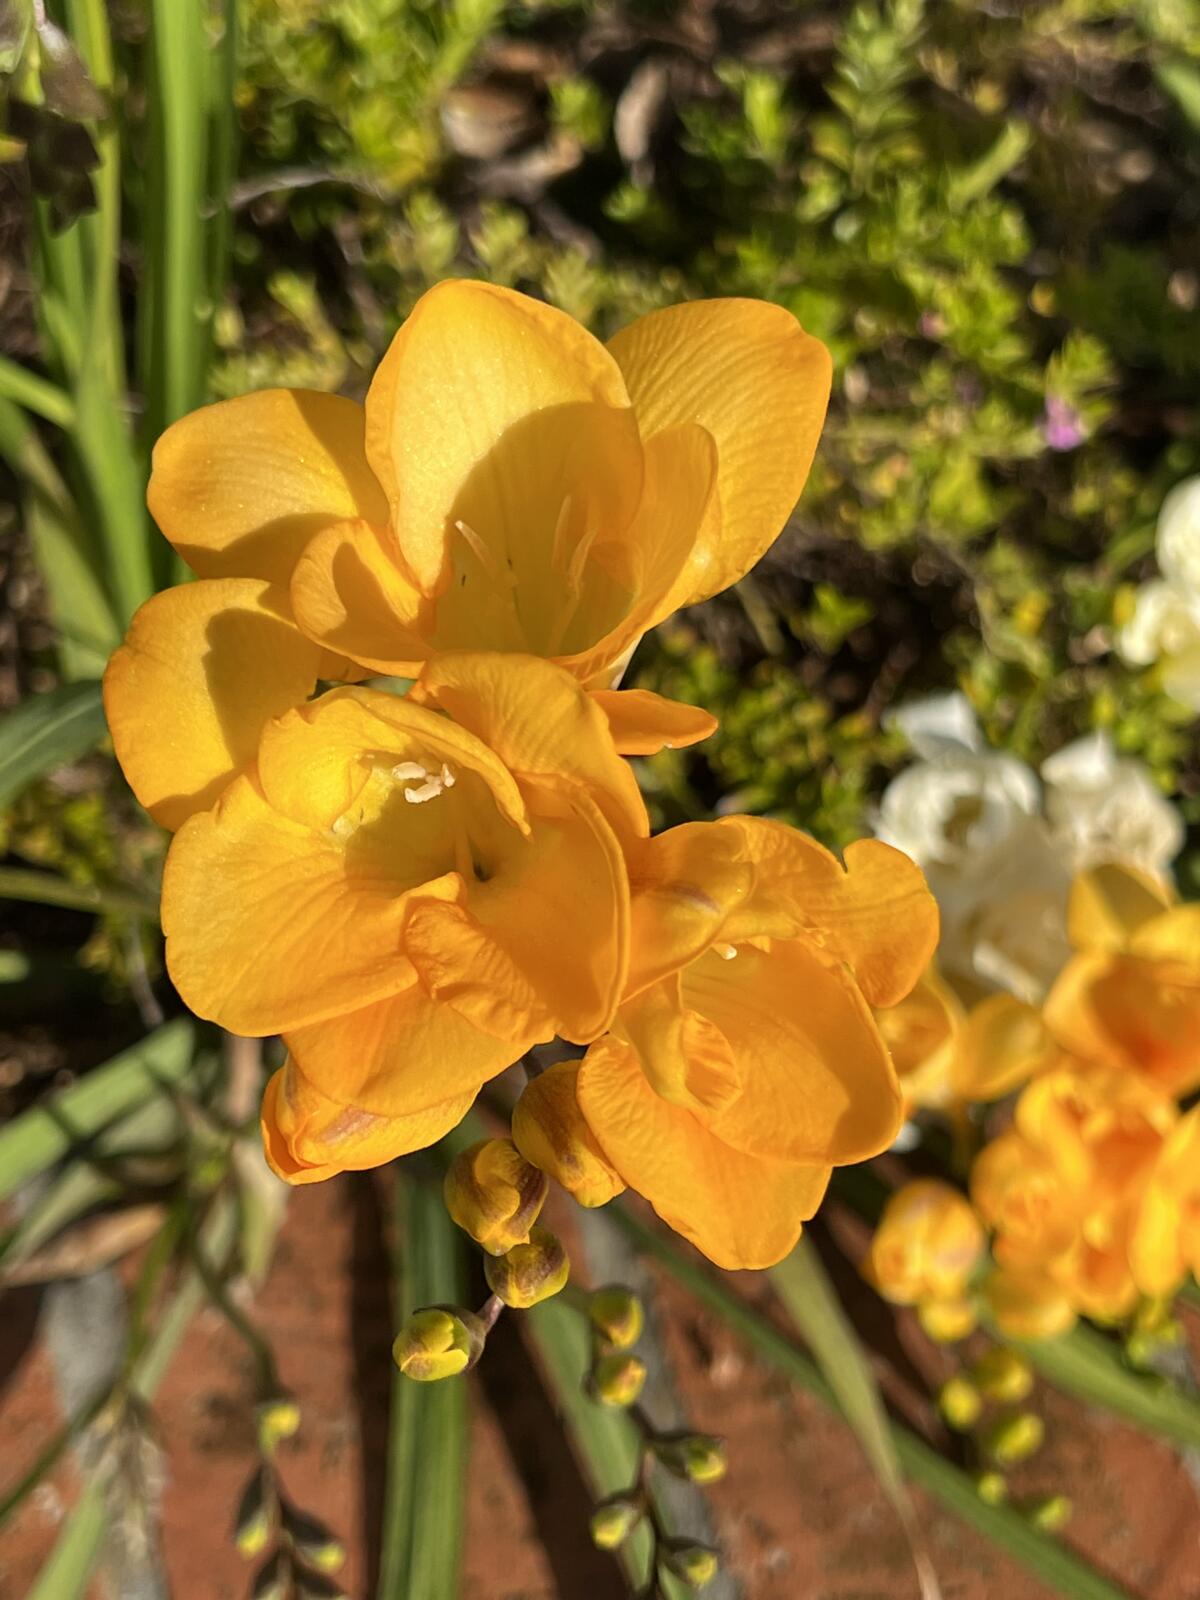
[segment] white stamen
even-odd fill
[[[337,817],[332,824],[332,831],[337,838],[346,839],[355,831],[357,824],[347,813]]]
[[[454,525],[478,561],[494,582],[503,584],[510,588],[515,588],[517,580],[511,571],[502,566],[477,532],[462,520],[456,520]]]
[[[736,958],[738,952],[735,946],[730,944],[716,946],[717,951],[721,958],[728,961]]]
[[[447,764],[443,763],[441,771],[441,781],[444,788],[452,788],[456,781],[455,776]]]
[[[419,763],[410,761],[397,764],[391,771],[391,776],[396,780],[402,782],[408,780],[426,780],[430,775],[426,768]]]
[[[441,795],[444,787],[440,778],[436,776],[429,776],[425,782],[416,788],[406,788],[404,791],[405,801],[418,805]]]

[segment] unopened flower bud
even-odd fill
[[[268,1559],[256,1574],[250,1593],[251,1600],[285,1600],[290,1591],[291,1563],[284,1550],[278,1550]]]
[[[964,1297],[924,1301],[917,1307],[918,1321],[926,1335],[936,1343],[952,1343],[967,1338],[974,1330],[977,1324],[977,1313],[972,1303]]]
[[[294,1399],[285,1393],[271,1397],[258,1405],[256,1413],[256,1423],[260,1450],[267,1456],[272,1456],[279,1443],[295,1435],[299,1428],[301,1420],[300,1408]]]
[[[593,1369],[590,1380],[591,1392],[600,1403],[611,1407],[626,1408],[634,1404],[640,1396],[645,1382],[647,1371],[645,1363],[635,1355],[625,1352],[613,1352],[599,1357]]]
[[[666,1468],[677,1476],[702,1484],[715,1482],[724,1477],[727,1469],[727,1460],[724,1441],[713,1436],[683,1433],[659,1437],[653,1444],[654,1453]]]
[[[595,1506],[590,1521],[590,1530],[593,1543],[600,1549],[613,1550],[622,1545],[637,1525],[643,1514],[642,1506],[634,1496],[617,1494]]]
[[[624,1350],[636,1343],[644,1328],[644,1308],[637,1296],[622,1286],[611,1286],[601,1289],[592,1295],[588,1305],[588,1315],[593,1327],[601,1339],[614,1349]]]
[[[716,1576],[719,1566],[718,1553],[709,1547],[695,1543],[682,1541],[668,1545],[664,1554],[664,1562],[668,1570],[690,1588],[694,1590],[702,1589]]]
[[[561,1241],[549,1230],[539,1227],[531,1230],[529,1242],[514,1247],[503,1256],[487,1259],[484,1263],[485,1275],[489,1288],[505,1305],[518,1309],[526,1309],[559,1293],[569,1277],[569,1260]]]
[[[408,1377],[420,1381],[435,1381],[457,1375],[474,1366],[482,1352],[486,1338],[486,1330],[478,1317],[466,1309],[449,1306],[437,1306],[420,1309],[410,1317],[393,1344],[393,1357],[401,1371]]]
[[[944,1382],[938,1393],[938,1406],[942,1416],[950,1427],[960,1432],[970,1431],[982,1413],[983,1404],[981,1396],[974,1384],[965,1376],[957,1375]]]
[[[976,1472],[974,1480],[977,1492],[981,1500],[990,1505],[1000,1505],[1008,1498],[1008,1483],[1003,1474],[993,1469]]]
[[[332,1532],[316,1518],[291,1506],[285,1506],[283,1513],[284,1525],[296,1551],[307,1564],[324,1573],[335,1573],[345,1562],[345,1549]]]
[[[1026,1359],[1013,1349],[1001,1345],[990,1350],[975,1363],[971,1370],[972,1379],[979,1390],[987,1399],[1004,1404],[1018,1404],[1027,1399],[1032,1390],[1034,1381],[1032,1368]]]
[[[295,1576],[295,1600],[348,1600],[345,1594],[338,1584],[325,1574],[298,1569]]]
[[[1023,1508],[1030,1521],[1042,1531],[1051,1533],[1058,1532],[1067,1525],[1073,1513],[1073,1503],[1067,1496],[1059,1494],[1039,1498]]]
[[[1023,1412],[1000,1419],[985,1431],[982,1442],[987,1455],[999,1465],[1005,1467],[1018,1464],[1034,1455],[1043,1443],[1045,1430],[1041,1417],[1032,1412]]]
[[[265,1550],[272,1536],[276,1520],[277,1506],[272,1476],[265,1464],[260,1464],[247,1483],[239,1503],[235,1526],[235,1545],[241,1555],[247,1559],[253,1559]]]
[[[493,1139],[478,1142],[456,1156],[444,1180],[444,1201],[452,1219],[491,1255],[501,1256],[514,1247],[527,1242],[549,1192],[546,1176],[524,1158],[510,1139]]]
[[[623,1191],[625,1184],[606,1159],[579,1106],[576,1091],[579,1060],[559,1062],[532,1080],[523,1091],[512,1115],[512,1138],[524,1158],[559,1183],[581,1204],[590,1208],[603,1205]]]

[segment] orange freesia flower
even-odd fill
[[[283,1034],[292,1059],[266,1098],[267,1154],[280,1174],[301,1182],[347,1166],[367,1166],[431,1141],[459,1120],[482,1082],[556,1032],[585,1043],[608,1027],[626,981],[630,894],[621,850],[647,831],[646,817],[629,767],[616,753],[602,712],[568,673],[532,657],[445,655],[408,697],[351,687],[337,689],[266,724],[252,771],[233,780],[213,809],[193,815],[178,832],[168,855],[162,896],[168,967],[180,992],[193,1010],[240,1034]]]
[[[574,1081],[579,1108],[604,1157],[622,1181],[645,1196],[664,1219],[723,1267],[763,1267],[787,1254],[824,1193],[832,1166],[864,1159],[890,1144],[902,1116],[899,1084],[869,1006],[897,999],[917,980],[937,939],[936,908],[918,868],[893,848],[869,840],[849,847],[845,866],[810,837],[765,819],[734,818],[683,826],[630,847],[633,969],[613,1031],[590,1048]]]
[[[1134,1278],[1143,1293],[1161,1298],[1172,1294],[1189,1274],[1200,1277],[1200,1105],[1184,1115],[1166,1140],[1150,1177],[1130,1246],[1130,1257]]]
[[[138,797],[165,826],[176,828],[250,762],[265,722],[307,699],[319,679],[353,681],[372,671],[410,676],[445,650],[482,649],[550,657],[599,690],[620,748],[630,754],[696,741],[716,725],[705,711],[606,688],[642,633],[680,607],[715,593],[743,575],[775,538],[804,487],[831,385],[829,353],[782,308],[744,299],[692,303],[644,316],[604,346],[564,313],[520,294],[480,282],[449,281],[426,293],[395,337],[364,403],[306,391],[269,390],[206,407],[174,424],[156,445],[148,500],[156,521],[202,581],[162,592],[140,610],[106,677],[106,705],[119,758]]]
[[[953,1186],[935,1179],[918,1179],[906,1184],[890,1197],[872,1239],[863,1273],[892,1304],[918,1306],[936,1329],[950,1309],[956,1314],[966,1306],[967,1288],[986,1251],[984,1229],[967,1199]],[[957,1322],[953,1336],[960,1337],[971,1331],[975,1317],[967,1311]]]
[[[1128,867],[1109,865],[1079,875],[1072,888],[1068,928],[1076,953],[1063,970],[1045,1003],[1045,1021],[1064,1048],[1077,1055],[1136,1074],[1178,1096],[1200,1086],[1200,904],[1176,905],[1172,892],[1159,881]]]
[[[1130,1311],[1138,1295],[1130,1261],[1130,1247],[1146,1186],[1177,1116],[1171,1097],[1126,1073],[1084,1066],[1064,1066],[1041,1076],[1024,1090],[1017,1104],[1014,1127],[984,1148],[973,1166],[971,1186],[975,1208],[995,1233],[993,1251],[1002,1276],[991,1296],[1004,1331],[1024,1337],[1020,1318],[1061,1331],[1063,1299],[1073,1311],[1109,1320]]]

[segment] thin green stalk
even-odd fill
[[[0,396],[18,404],[59,428],[68,429],[73,425],[75,413],[74,404],[69,394],[46,379],[0,354]]]
[[[1131,1596],[1009,1507],[987,1505],[979,1496],[973,1481],[965,1472],[900,1423],[890,1423],[895,1449],[906,1476],[1041,1580],[1072,1600],[1132,1600]],[[814,1363],[756,1311],[747,1306],[708,1271],[694,1263],[665,1238],[618,1205],[611,1209],[615,1221],[701,1303],[716,1313],[762,1357],[835,1413],[841,1414],[834,1391]]]
[[[0,900],[19,900],[100,914],[133,916],[157,922],[159,914],[158,904],[151,898],[132,892],[87,885],[79,885],[42,871],[0,867]]]

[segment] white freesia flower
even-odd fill
[[[1144,584],[1137,594],[1134,613],[1117,638],[1118,648],[1128,663],[1143,666],[1161,662],[1163,686],[1172,697],[1195,710],[1200,710],[1200,476],[1177,485],[1165,498],[1159,514],[1156,535],[1156,554],[1163,577]]]
[[[920,758],[893,780],[882,796],[875,826],[877,836],[906,852],[922,866],[943,915],[939,960],[944,971],[978,989],[1003,989],[1033,1003],[1042,997],[1067,958],[1066,909],[1071,879],[1081,867],[1106,859],[1124,860],[1162,877],[1182,843],[1182,823],[1141,762],[1118,757],[1107,734],[1097,733],[1063,748],[1042,767],[1045,790],[1033,770],[1019,759],[988,749],[966,697],[953,693],[916,702],[892,714],[891,725],[906,734]]]

